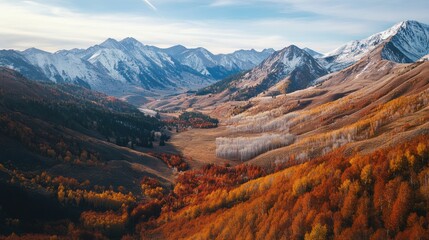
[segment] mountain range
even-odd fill
[[[373,35],[365,39],[350,42],[324,55],[308,48],[301,49],[295,46],[290,46],[278,51],[271,49],[266,49],[260,52],[253,50],[241,50],[228,54],[220,54],[216,55],[203,48],[196,48],[190,49],[180,45],[164,49],[152,46],[145,45],[133,38],[126,38],[120,41],[109,39],[98,45],[85,49],[62,50],[54,53],[47,52],[33,48],[24,51],[4,50],[0,51],[0,65],[17,70],[30,79],[39,80],[48,80],[60,83],[73,83],[117,96],[122,96],[134,92],[143,92],[147,94],[155,92],[178,93],[201,88],[213,84],[233,86],[241,91],[232,98],[244,100],[264,92],[291,92],[308,87],[318,78],[330,73],[342,70],[350,66],[381,45],[383,45],[382,58],[393,62],[404,63],[415,62],[429,53],[429,26],[415,21],[403,21],[384,31]],[[240,79],[235,79],[235,83],[227,84],[218,81],[247,71]]]
[[[127,38],[120,41],[109,39],[98,45],[93,46],[87,49],[81,49],[63,50],[53,53],[46,52],[35,48],[31,48],[24,51],[4,50],[0,52],[0,65],[14,69],[20,72],[29,79],[40,80],[48,80],[59,83],[73,83],[114,95],[118,95],[118,89],[137,88],[153,91],[179,92],[206,86],[231,74],[250,69],[258,64],[271,54],[275,50],[269,49],[259,52],[252,50],[242,50],[229,54],[214,55],[204,48],[188,49],[182,46],[176,46],[165,49],[145,45],[133,38]]]
[[[214,55],[204,48],[188,49],[180,45],[161,50],[178,60],[183,64],[196,70],[203,75],[211,77],[215,79],[221,79],[238,72],[252,68],[260,63],[274,52],[274,49],[265,49],[261,52],[257,52],[256,50],[240,50],[230,54],[224,54]]]
[[[373,35],[365,39],[348,43],[325,55],[316,52],[307,48],[301,49],[294,45],[285,48],[274,53],[254,68],[241,74],[230,77],[199,90],[195,96],[186,96],[173,101],[159,101],[147,105],[153,108],[180,109],[192,106],[207,106],[232,100],[248,100],[257,96],[274,96],[280,93],[289,93],[319,84],[330,78],[332,74],[336,74],[346,71],[345,77],[347,76],[349,67],[363,59],[369,58],[374,51],[380,51],[376,58],[394,63],[409,63],[426,60],[429,52],[429,25],[413,21],[405,21],[397,24],[385,31]],[[364,67],[360,71],[365,71]]]

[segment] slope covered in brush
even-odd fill
[[[76,178],[81,181],[90,180],[92,186],[96,185],[105,186],[127,186],[131,191],[136,188],[131,183],[139,178],[138,174],[149,174],[161,178],[168,178],[168,168],[160,160],[128,148],[149,146],[153,142],[151,131],[158,130],[162,124],[157,119],[146,116],[132,106],[114,98],[79,87],[72,85],[58,85],[50,83],[40,83],[27,80],[18,73],[11,70],[1,68],[0,73],[0,140],[3,146],[0,150],[0,163],[8,169],[15,169],[19,171],[38,173],[45,171],[55,176],[66,176]],[[121,178],[128,171],[130,178]],[[136,166],[146,166],[139,170]],[[103,179],[103,171],[107,175]],[[132,169],[134,162],[136,168]]]
[[[157,222],[158,226],[152,231],[154,224],[150,224],[140,232],[143,236],[170,239],[229,239],[233,238],[250,239],[329,239],[333,238],[344,239],[387,239],[391,238],[408,239],[424,239],[429,233],[429,194],[429,167],[429,135],[422,135],[387,149],[381,149],[373,153],[364,155],[347,153],[340,149],[304,164],[300,164],[274,174],[245,183],[229,191],[217,190],[199,200],[195,196],[194,204],[175,213],[169,212],[163,213]]]

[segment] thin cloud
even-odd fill
[[[217,7],[229,6],[233,5],[237,5],[246,4],[246,1],[229,0],[217,0],[213,2],[210,5],[210,6]]]
[[[28,1],[0,0],[0,8],[2,12],[0,16],[0,48],[12,48],[20,50],[31,47],[35,47],[50,51],[79,47],[84,48],[101,42],[110,37],[120,39],[127,37],[133,37],[141,41],[145,44],[165,47],[180,44],[190,47],[204,47],[215,53],[225,53],[240,49],[247,49],[254,48],[259,50],[270,47],[280,49],[292,44],[302,47],[308,47],[320,52],[328,52],[351,40],[361,39],[387,28],[400,21],[411,18],[428,23],[427,17],[419,17],[424,10],[417,11],[414,6],[402,10],[403,15],[393,14],[395,7],[389,7],[389,15],[394,19],[389,19],[380,12],[379,20],[356,20],[354,16],[371,14],[358,14],[363,9],[357,7],[353,8],[349,5],[339,4],[340,0],[319,0],[325,3],[336,3],[323,7],[321,3],[308,0],[198,0],[203,2],[195,8],[196,0],[157,0],[157,6],[163,9],[162,13],[141,15],[140,10],[135,13],[126,11],[104,12],[79,11],[76,7],[70,8],[58,5],[59,1],[47,0]],[[278,4],[278,12],[289,7],[285,13],[259,16],[254,18],[234,18],[228,11],[224,11],[221,6],[245,4],[248,9],[255,3],[268,4]],[[314,12],[318,8],[320,15],[316,17],[296,16],[296,12]],[[144,0],[134,2],[141,7],[145,4],[155,11],[156,6],[152,7]],[[176,15],[178,11],[185,9],[189,10],[184,16]],[[218,8],[208,8],[209,4],[214,2],[218,3]],[[210,11],[210,18],[203,15],[204,11]],[[429,4],[421,2],[420,9],[428,9],[423,7]],[[375,4],[378,13],[382,4]],[[240,10],[232,14],[241,15]],[[330,16],[331,12],[341,12]],[[341,17],[348,14],[349,18]],[[361,0],[367,3],[371,0]],[[344,8],[350,8],[348,13]],[[220,14],[216,19],[215,14]],[[414,10],[413,14],[409,13]]]
[[[159,10],[148,0],[141,0],[144,2],[151,8],[155,11]]]

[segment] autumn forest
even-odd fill
[[[63,50],[52,54],[35,49],[23,51],[0,50],[0,239],[10,240],[21,239],[199,239],[231,240],[235,239],[376,240],[429,239],[429,69],[428,46],[429,26],[413,21],[405,21],[366,39],[349,43],[327,55],[292,45],[280,50],[240,50],[230,54],[213,54],[201,48],[191,49],[181,46],[165,49],[145,45],[132,38],[117,41],[113,39],[86,49]],[[48,61],[42,66],[30,65],[31,61]],[[85,76],[65,77],[80,70]],[[70,65],[61,64],[64,59],[71,61]],[[65,69],[54,71],[55,64]],[[222,1],[217,7],[230,4]]]

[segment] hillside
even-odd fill
[[[163,164],[144,153],[131,149],[152,146],[151,131],[158,131],[162,125],[156,118],[145,116],[134,107],[115,98],[72,85],[61,85],[33,82],[26,79],[16,72],[2,68],[0,79],[2,83],[0,87],[1,99],[0,109],[2,118],[2,137],[9,144],[15,143],[17,149],[25,148],[30,157],[38,154],[41,163],[21,160],[20,163],[27,169],[40,166],[51,167],[54,162],[57,170],[59,165],[94,165],[108,163],[112,160],[128,161],[128,163],[137,163],[150,169],[155,173],[160,170],[159,174],[161,178],[168,179],[170,175]],[[11,155],[19,153],[5,149],[1,150]],[[2,156],[3,164],[10,160]],[[12,166],[18,162],[11,161]]]
[[[429,161],[429,63],[398,64],[380,59],[381,47],[369,56],[337,74],[331,75],[318,86],[275,98],[258,97],[252,100],[251,105],[232,117],[224,118],[221,128],[201,131],[186,131],[173,137],[173,144],[186,155],[199,158],[190,162],[198,168],[178,174],[172,188],[161,184],[155,180],[146,178],[139,184],[146,197],[142,199],[107,193],[101,196],[120,200],[128,206],[120,208],[116,202],[101,202],[90,210],[79,213],[58,211],[63,216],[72,217],[74,225],[68,230],[57,228],[43,234],[67,234],[79,237],[87,235],[91,237],[117,237],[126,234],[145,239],[230,239],[234,238],[267,239],[426,239],[429,233],[429,199],[428,195]],[[58,190],[58,198],[71,202],[80,191],[75,190],[76,183],[67,179],[49,180]],[[219,149],[227,153],[212,159],[216,154],[216,138],[222,138],[219,144],[228,146]],[[237,157],[235,149],[240,147],[240,141],[244,141],[244,146],[269,146],[238,151],[242,155]],[[219,107],[212,112],[236,110],[232,105]],[[71,195],[63,198],[59,181]],[[47,175],[40,175],[35,182],[43,185]],[[90,199],[99,199],[100,195],[92,194]],[[245,166],[238,163],[248,160],[249,155],[250,159]],[[25,177],[17,175],[14,181]],[[249,152],[255,149],[262,152],[255,153]],[[10,170],[2,170],[6,173],[13,174]],[[289,135],[293,138],[283,138]]]
[[[0,195],[9,197],[0,199],[0,224],[3,234],[13,231],[28,231],[35,221],[44,221],[33,228],[40,230],[44,222],[62,219],[76,219],[84,209],[117,209],[124,203],[130,204],[143,197],[139,183],[145,176],[156,179],[164,186],[170,186],[174,170],[159,157],[150,153],[149,147],[156,144],[151,132],[159,130],[164,125],[155,118],[145,116],[134,107],[117,99],[73,85],[62,85],[29,81],[20,74],[8,69],[0,68],[0,159]],[[5,226],[5,219],[20,219],[20,227]],[[54,211],[49,211],[49,205],[53,207]],[[49,214],[41,214],[47,210]]]
[[[215,174],[219,178],[218,189],[209,193],[201,191],[190,193],[182,190],[194,188],[192,178],[202,173],[184,174],[182,179],[178,179],[174,189],[175,197],[185,202],[182,210],[166,208],[157,220],[141,224],[140,235],[147,239],[284,239],[426,239],[429,233],[428,207],[429,119],[429,63],[421,61],[409,64],[400,64],[383,59],[382,55],[385,45],[380,45],[353,65],[339,72],[327,75],[310,88],[274,98],[259,96],[245,102],[228,102],[203,108],[213,116],[221,116],[221,128],[216,130],[184,132],[173,137],[172,143],[186,155],[192,156],[195,164],[225,162],[234,165],[244,161],[251,166],[259,165],[263,169],[276,172],[242,184],[225,187],[220,180],[224,176]],[[217,97],[214,93],[211,98]]]
[[[345,144],[368,151],[388,143],[392,134],[400,138],[394,133],[406,123],[410,130],[403,134],[401,138],[413,137],[427,127],[422,119],[427,119],[426,99],[429,77],[428,62],[420,62],[409,65],[398,64],[381,59],[380,55],[383,45],[368,56],[349,68],[337,73],[329,75],[315,87],[285,95],[280,95],[275,98],[269,97],[258,97],[246,102],[229,102],[206,108],[215,116],[220,117],[225,120],[220,124],[227,129],[216,133],[207,133],[211,136],[211,141],[217,145],[217,154],[210,148],[204,148],[206,152],[200,153],[210,156],[217,155],[218,157],[224,155],[218,150],[223,148],[223,144],[215,139],[226,139],[239,141],[240,137],[247,137],[257,143],[257,138],[267,134],[273,136],[272,141],[277,140],[275,134],[290,134],[295,138],[292,143],[284,143],[278,146],[259,151],[258,156],[249,163],[268,166],[279,159],[286,159],[293,155],[304,159],[317,156]],[[399,103],[404,105],[419,106],[402,113],[389,109],[397,109]],[[226,159],[235,160],[240,159],[239,155]],[[388,117],[393,111],[397,112],[395,117]],[[179,142],[180,135],[172,139]],[[231,144],[226,144],[232,153]],[[238,144],[237,149],[243,149]]]
[[[227,160],[237,163],[244,160],[251,165],[257,165],[277,172],[228,189],[221,188],[208,194],[198,193],[182,196],[190,204],[179,211],[164,211],[156,221],[142,225],[140,234],[147,238],[172,239],[344,239],[426,239],[429,233],[428,209],[429,117],[429,62],[421,62],[410,64],[397,64],[380,58],[384,46],[380,46],[355,64],[339,73],[329,75],[318,86],[275,98],[260,97],[252,99],[250,107],[238,114],[233,114],[236,108],[229,103],[217,107],[212,113],[221,115],[232,114],[224,120],[220,131],[200,132],[201,136],[190,138],[190,133],[179,134],[173,142],[180,142],[186,138],[189,145],[202,145],[199,153],[178,145],[187,154],[202,158],[207,155],[208,162]],[[182,185],[176,185],[174,192],[187,187]],[[216,147],[209,145],[210,140]],[[248,149],[247,146],[259,146]],[[283,138],[292,135],[291,139]]]
[[[200,198],[196,196],[190,200],[193,204],[178,212],[166,212],[154,223],[143,225],[140,232],[145,239],[231,239],[235,238],[248,239],[426,239],[429,233],[428,218],[429,205],[428,190],[429,135],[425,134],[385,149],[381,149],[373,153],[362,155],[354,153],[347,153],[343,147],[322,157],[246,183],[227,191],[220,189]]]

